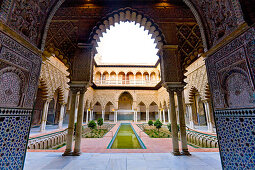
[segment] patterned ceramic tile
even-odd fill
[[[3,110],[0,109],[0,165],[0,169],[22,169],[25,156],[26,146],[27,140],[29,133],[29,129],[31,117],[30,115],[13,116],[1,114]]]
[[[226,169],[255,169],[255,117],[250,114],[255,112],[255,110],[248,109],[250,110],[239,110],[239,113],[235,110],[232,115],[228,114],[227,116],[218,114],[218,116],[216,111],[216,116],[217,132],[219,137],[219,141],[220,147],[223,166]]]

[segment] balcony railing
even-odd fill
[[[103,81],[99,80],[94,80],[94,83],[98,86],[107,86],[111,85],[116,86],[156,86],[159,82],[159,80],[150,80],[152,81],[146,80],[101,80]]]

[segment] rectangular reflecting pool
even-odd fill
[[[131,124],[129,123],[121,123],[120,127],[119,127],[110,143],[107,148],[110,149],[146,149],[146,148],[140,138],[136,133]]]

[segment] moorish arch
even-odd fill
[[[42,98],[45,100],[49,99],[51,97],[49,83],[50,82],[46,81],[48,80],[41,77],[39,80],[39,83],[38,88],[42,90]]]
[[[128,8],[122,8],[113,12],[109,14],[96,24],[91,33],[89,38],[89,42],[93,42],[92,43],[95,47],[99,46],[96,43],[100,41],[100,37],[103,37],[103,33],[106,33],[106,30],[115,25],[115,23],[126,22],[134,22],[140,24],[140,26],[144,26],[144,30],[148,30],[149,34],[151,34],[153,39],[155,39],[155,43],[158,45],[156,47],[160,50],[165,43],[164,36],[158,25],[150,18],[142,13],[137,11],[137,10],[127,7]]]
[[[155,120],[159,118],[158,113],[159,109],[159,105],[154,101],[150,103],[149,108],[149,120]]]
[[[64,87],[61,86],[57,88],[56,91],[58,91],[58,97],[59,103],[66,103],[66,97]]]
[[[201,22],[208,21],[204,24],[208,26],[204,28],[208,30],[209,35],[210,36],[206,35],[207,39],[209,42],[209,47],[211,47],[221,40],[227,35],[234,31],[242,22],[242,18],[243,16],[239,1],[240,2],[244,1],[233,0],[233,1],[228,0],[224,1],[208,0],[193,0],[189,2],[191,2],[196,8],[200,16],[205,16]],[[29,48],[34,50],[35,41],[28,36],[35,30],[35,34],[39,34],[43,32],[42,30],[48,30],[44,26],[46,21],[46,25],[51,22],[51,17],[53,17],[55,12],[64,0],[58,1],[43,1],[48,4],[50,2],[51,4],[44,9],[40,9],[35,11],[31,10],[31,5],[32,7],[35,2],[37,6],[39,1],[28,2],[29,7],[22,10],[25,14],[24,16],[17,16],[22,20],[24,20],[29,12],[36,14],[43,12],[42,13],[46,16],[39,20],[32,18],[31,19],[30,23],[40,25],[40,29],[28,30],[21,28],[25,28],[25,23],[22,27],[14,28],[19,24],[19,20],[16,21],[16,23],[10,23],[8,19],[12,20],[14,18],[9,17],[12,13],[14,17],[17,17],[13,11],[15,10],[9,10],[19,8],[19,5],[16,5],[21,1],[11,1],[14,3],[7,3],[8,1],[4,0],[1,5],[2,9],[8,9],[3,11],[3,15],[1,17],[2,21],[11,28],[16,31],[15,35],[22,35],[22,38],[16,36],[17,39],[22,39],[18,42],[13,41],[14,36],[12,34],[4,35],[3,36],[7,37],[11,35],[10,39],[14,44],[19,46],[22,50],[26,46],[29,46]],[[242,159],[238,154],[231,154],[236,151],[235,148],[229,151],[230,144],[222,142],[221,145],[221,149],[225,165],[224,168],[234,167],[243,168],[248,168],[241,161],[237,162],[236,161],[236,165],[230,163],[225,160],[232,160],[233,156],[224,156],[230,154]],[[224,135],[225,130],[232,129],[229,124],[229,119],[227,118],[219,117],[219,134],[223,137],[223,141],[233,136],[228,135]],[[32,84],[31,88],[32,92],[28,93],[25,93],[25,95],[29,95],[33,98],[37,84],[32,80],[27,82],[27,84]],[[213,86],[213,83],[211,83],[212,95],[221,95],[221,87]],[[235,44],[236,42],[229,47],[226,42],[223,46],[220,51],[225,51],[231,48],[235,51],[239,45]],[[241,36],[234,36],[233,40],[234,39],[238,39],[241,44],[246,46],[247,39],[243,38],[247,31]],[[238,118],[231,117],[230,121],[234,121],[241,122],[237,119],[245,120],[243,121],[248,122],[247,118]],[[17,53],[21,54],[21,58],[27,58],[22,51],[18,48],[16,52],[12,51],[13,53]],[[220,76],[216,75],[209,75],[212,81],[216,80]],[[246,154],[245,150],[249,150],[243,146],[241,151],[245,154],[244,157],[250,157]],[[213,66],[212,67],[216,65],[216,62],[208,59],[208,63]],[[21,44],[24,46],[20,46],[23,38],[32,44],[27,43]],[[32,73],[37,74],[34,79],[37,83],[39,72],[34,72]],[[233,58],[225,54],[222,53],[221,56],[227,58]],[[248,51],[247,57],[252,55],[255,52]],[[35,56],[40,56],[39,54],[35,55],[33,54],[36,58],[33,60],[40,60],[40,58]],[[36,47],[40,47],[42,43],[36,43]],[[211,67],[207,68],[213,73],[215,72]],[[32,106],[33,102],[27,104],[28,108]],[[222,108],[227,112],[228,107],[220,107]],[[23,126],[25,127],[29,126],[29,122],[25,121],[28,122]],[[27,31],[29,33],[24,35],[23,30]],[[244,137],[250,137],[250,134],[241,136]],[[221,5],[218,9],[217,5],[220,1]],[[40,62],[34,66],[39,68]],[[216,54],[210,58],[217,58]],[[248,31],[250,32],[254,32],[253,28]],[[216,113],[223,113],[220,110]],[[241,110],[236,110],[238,114]],[[19,132],[20,134],[25,131],[24,130]],[[254,40],[254,37],[249,38],[253,40]],[[219,107],[217,106],[214,108],[219,109]],[[215,24],[219,26],[215,28]],[[45,33],[42,37],[46,37]],[[216,96],[216,97],[220,98],[222,96]],[[224,125],[228,125],[228,127],[222,126]],[[230,9],[228,4],[231,4]],[[5,33],[5,30],[0,30]],[[28,48],[24,50],[29,51]],[[242,110],[246,113],[248,111]],[[217,17],[217,14],[221,16]],[[252,80],[254,86],[254,80]],[[215,90],[217,93],[214,94]],[[8,48],[11,50],[13,48]],[[223,20],[221,19],[223,16]],[[220,28],[224,28],[223,30]],[[34,48],[30,48],[31,46]],[[233,75],[238,77],[237,75]],[[248,128],[251,126],[247,126]],[[231,15],[224,15],[229,14]]]
[[[189,102],[192,103],[194,102],[194,97],[196,94],[200,95],[199,91],[197,90],[198,89],[193,86],[190,90],[189,93]]]
[[[113,120],[114,112],[115,107],[114,106],[113,102],[109,101],[108,101],[105,106],[104,109],[105,107],[105,111],[104,120]]]
[[[118,101],[118,109],[121,110],[132,110],[133,106],[133,101],[134,101],[133,97],[129,92],[125,91],[126,92],[122,92],[119,96]]]
[[[44,60],[51,57],[51,56],[55,56],[56,57],[67,67],[69,72],[71,71],[70,68],[71,65],[69,57],[66,56],[61,50],[61,49],[55,47],[53,43],[50,43],[44,50],[42,55],[43,59]]]

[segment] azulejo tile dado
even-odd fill
[[[220,111],[215,111],[217,112],[215,115],[217,127],[217,131],[219,139],[219,143],[220,147],[223,166],[224,169],[255,169],[255,151],[254,153],[255,147],[255,118],[254,114],[254,110],[250,109],[248,110],[231,110],[232,114],[229,113],[228,115],[220,114]],[[227,111],[222,111],[225,112]]]
[[[31,115],[24,115],[24,113],[28,113],[32,112],[30,110],[14,109],[7,109],[7,110],[9,114],[8,114],[5,114],[6,109],[1,108],[0,111],[0,169],[22,169],[25,156],[27,140],[29,134],[29,130],[31,118]],[[13,115],[12,115],[9,113],[13,113]],[[20,115],[17,114],[20,113]],[[19,110],[20,112],[17,111]]]

